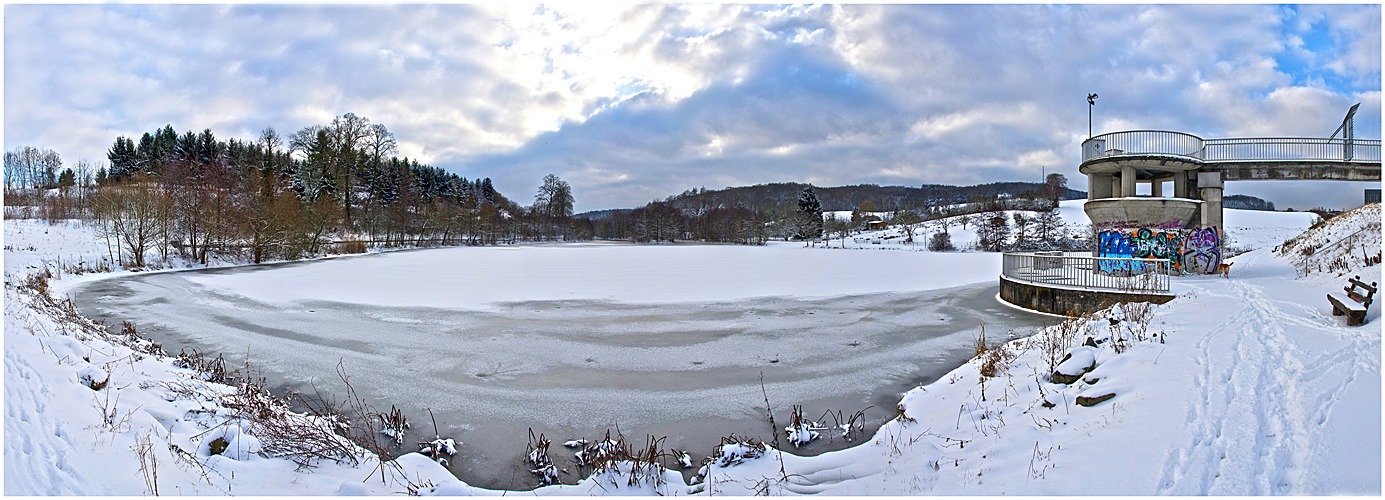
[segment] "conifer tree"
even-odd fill
[[[116,139],[114,144],[107,154],[107,157],[111,165],[109,175],[117,180],[126,178],[132,176],[137,169],[136,149],[133,140],[125,136],[121,136]]]
[[[823,213],[821,204],[812,185],[808,185],[801,193],[798,202],[798,212],[800,220],[799,229],[801,234],[805,239],[822,237],[823,229]]]

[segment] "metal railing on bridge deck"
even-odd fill
[[[1136,130],[1101,134],[1083,142],[1083,161],[1105,156],[1158,154],[1188,157],[1211,162],[1270,161],[1332,161],[1381,162],[1381,140],[1329,138],[1296,138],[1292,137],[1204,139],[1187,133],[1155,130]]]
[[[1381,162],[1381,140],[1306,138],[1232,138],[1204,140],[1204,149],[1202,158],[1206,161],[1293,161],[1297,160],[1312,161],[1344,161]]]
[[[1058,252],[1038,252],[1026,253],[1008,252],[1003,254],[1002,275],[1017,280],[1049,285],[1124,292],[1166,294],[1169,290],[1170,264],[1168,260],[1154,259],[1094,257],[1089,254],[1077,254]]]

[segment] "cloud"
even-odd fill
[[[636,205],[686,189],[784,181],[847,184],[975,183],[1039,178],[1042,172],[1064,172],[1079,189],[1086,183],[1076,171],[1080,142],[1087,134],[1087,92],[1101,95],[1092,111],[1094,132],[1146,128],[1180,130],[1208,137],[1329,134],[1354,102],[1364,102],[1357,119],[1357,137],[1380,137],[1380,6],[897,5],[799,6],[686,5],[552,6],[512,5],[260,6],[11,5],[5,19],[5,140],[10,146],[33,145],[55,149],[69,159],[101,159],[116,135],[136,135],[170,123],[180,130],[212,129],[221,137],[251,138],[267,126],[286,134],[350,111],[391,127],[404,155],[472,177],[492,177],[503,192],[524,201],[546,173],[556,173],[573,184],[579,210]]]

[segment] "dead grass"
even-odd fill
[[[1111,344],[1116,353],[1122,353],[1129,349],[1134,343],[1147,341],[1152,338],[1149,331],[1149,326],[1153,318],[1155,309],[1153,304],[1148,302],[1130,302],[1117,305],[1115,309],[1119,312],[1122,318],[1112,329],[1112,340]]]
[[[1046,373],[1052,373],[1069,350],[1077,345],[1078,339],[1085,337],[1090,333],[1091,323],[1090,317],[1080,317],[1076,318],[1069,318],[1047,329],[1034,337],[1046,367]]]
[[[664,483],[663,472],[675,456],[664,448],[665,437],[647,436],[645,445],[637,448],[631,446],[617,428],[615,438],[608,429],[605,438],[586,445],[574,455],[581,471],[593,475],[609,475],[613,477],[623,477],[627,486],[634,487],[647,484],[659,489]]]
[[[529,432],[529,442],[526,449],[526,459],[529,464],[531,474],[535,475],[538,479],[539,486],[545,486],[558,483],[559,479],[556,467],[548,452],[551,442],[541,433],[536,436],[530,427]]]
[[[366,253],[367,249],[367,246],[365,242],[358,239],[341,240],[335,244],[333,253],[338,254],[357,254]]]
[[[235,382],[235,373],[227,370],[224,358],[220,355],[214,358],[205,355],[198,349],[194,347],[185,347],[172,362],[176,366],[196,371],[205,381],[229,385]],[[125,321],[126,328],[133,332],[133,325]]]
[[[289,459],[302,468],[308,468],[323,460],[357,465],[360,460],[357,444],[347,436],[351,433],[335,414],[321,415],[306,415],[292,412],[286,400],[275,397],[267,388],[264,379],[247,378],[236,386],[236,391],[222,398],[221,404],[233,411],[233,415],[255,436],[260,439],[264,456]]]

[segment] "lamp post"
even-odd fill
[[[1093,137],[1092,136],[1092,109],[1099,94],[1094,93],[1090,93],[1087,97],[1089,104],[1089,138]]]

